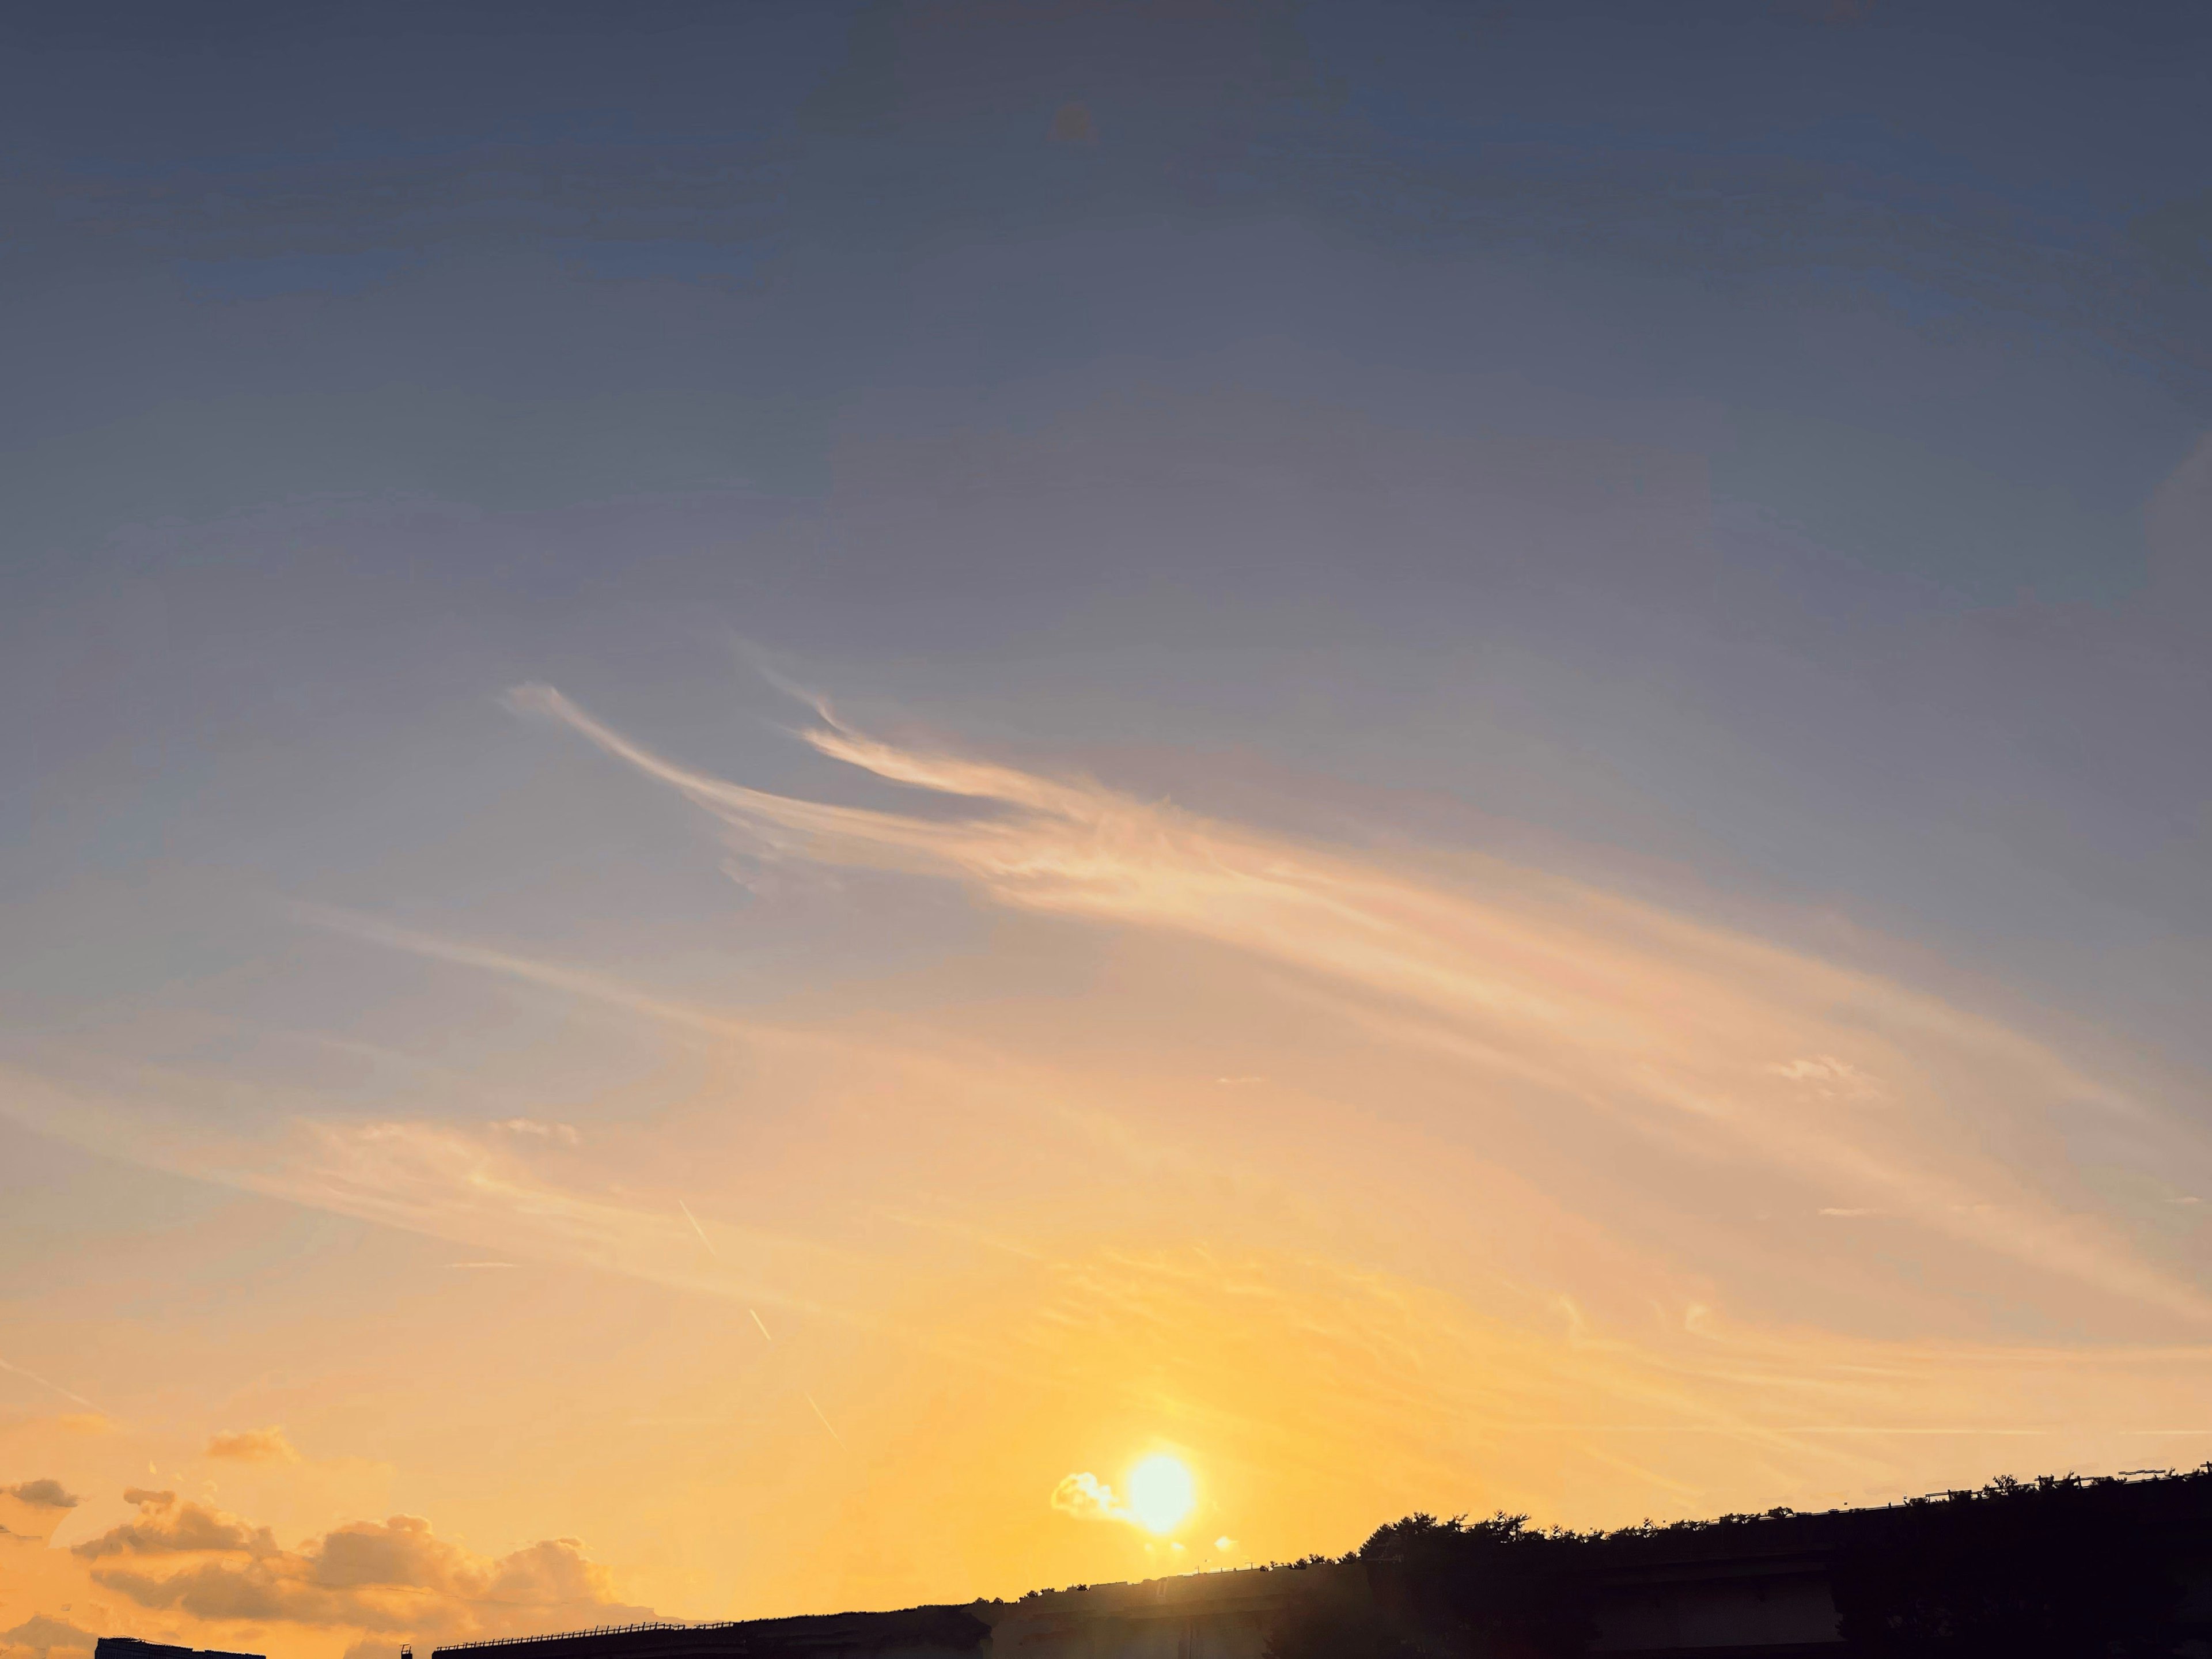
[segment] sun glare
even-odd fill
[[[1189,1515],[1195,1503],[1194,1482],[1188,1470],[1178,1459],[1165,1454],[1158,1454],[1142,1460],[1130,1472],[1127,1483],[1129,1509],[1141,1525],[1158,1535],[1172,1531]]]

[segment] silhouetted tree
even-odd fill
[[[1502,1514],[1472,1523],[1418,1514],[1379,1528],[1358,1551],[1381,1605],[1406,1626],[1484,1659],[1565,1659],[1584,1652],[1595,1631],[1591,1613],[1594,1563],[1587,1539],[1529,1529],[1526,1516]]]

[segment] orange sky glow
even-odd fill
[[[326,947],[385,959],[436,1007],[507,1009],[529,1053],[447,1077],[402,1077],[375,1112],[333,1110],[309,1085],[171,1072],[155,1107],[125,1079],[12,1079],[10,1114],[48,1134],[235,1194],[185,1220],[109,1240],[93,1273],[251,1273],[256,1295],[156,1344],[184,1401],[219,1373],[216,1414],[113,1417],[54,1380],[0,1430],[13,1466],[58,1472],[86,1501],[70,1509],[9,1499],[10,1611],[67,1604],[234,1646],[286,1620],[333,1651],[572,1621],[896,1605],[1348,1548],[1376,1522],[1415,1507],[1517,1510],[1567,1525],[1875,1500],[2010,1469],[2161,1465],[2204,1450],[2210,1303],[2164,1255],[2191,1191],[2100,1192],[2049,1139],[2048,1116],[2078,1111],[2183,1171],[2203,1156],[2146,1079],[2100,1073],[2094,1060],[1876,973],[1545,871],[1430,847],[1327,845],[1131,797],[1097,782],[871,738],[819,703],[808,745],[896,789],[883,805],[839,805],[749,788],[672,761],[542,686],[509,702],[574,738],[597,789],[668,792],[708,831],[696,848],[786,906],[957,904],[988,923],[964,957],[738,1010],[630,972],[328,907],[294,914]],[[1151,1525],[1129,1497],[1146,1458],[1188,1471],[1190,1512]],[[369,1036],[325,1041],[305,1069],[361,1085],[398,1063]],[[249,1133],[178,1103],[273,1090]],[[33,1308],[16,1340],[52,1347],[69,1318],[62,1298]],[[474,1121],[402,1109],[417,1091],[486,1101]]]

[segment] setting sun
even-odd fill
[[[1187,1468],[1177,1459],[1164,1453],[1145,1458],[1132,1469],[1128,1478],[1129,1509],[1144,1528],[1158,1534],[1168,1534],[1180,1525],[1195,1506],[1194,1480]]]

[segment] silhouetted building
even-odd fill
[[[1418,1516],[1382,1529],[1356,1555],[1332,1561],[1035,1592],[1017,1601],[694,1626],[659,1623],[439,1648],[433,1659],[1337,1659],[1357,1654],[1491,1655],[1501,1659],[1852,1659],[1856,1656],[2212,1655],[2212,1465],[2193,1475],[2010,1484],[1875,1509],[1801,1515],[1787,1511],[1589,1535],[1534,1534],[1509,1519],[1467,1526]]]
[[[102,1637],[96,1643],[94,1659],[264,1659],[264,1656],[240,1654],[216,1650],[197,1650],[185,1646],[153,1643],[126,1637]]]

